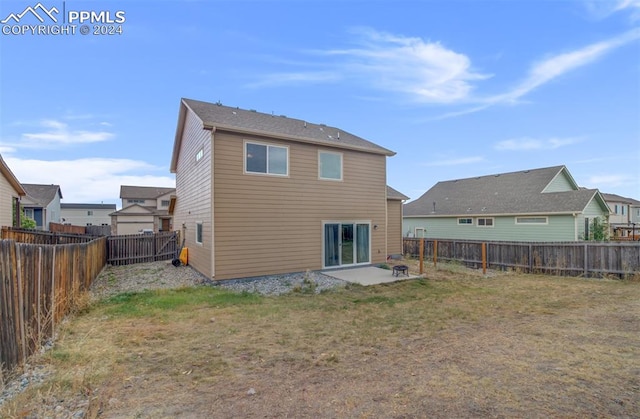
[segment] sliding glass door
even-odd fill
[[[323,228],[324,254],[324,267],[344,266],[370,263],[370,222],[329,222],[324,224]]]

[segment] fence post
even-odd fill
[[[483,275],[486,275],[487,262],[486,261],[486,244],[484,241],[482,244],[482,252],[481,250],[482,256],[482,265]]]
[[[16,241],[15,245],[16,249],[16,260],[17,266],[16,273],[18,289],[18,319],[19,323],[21,347],[22,361],[23,366],[26,362],[27,350],[25,329],[24,312],[23,310],[24,306],[24,300],[23,289],[22,274],[21,269],[22,265],[20,253],[20,246]]]
[[[51,327],[51,336],[55,336],[55,322],[56,311],[55,288],[55,278],[56,256],[56,251],[57,247],[54,245],[53,250],[51,268]]]
[[[433,249],[433,259],[434,267],[438,266],[437,265],[437,249],[438,241],[436,240],[434,240]]]
[[[420,274],[422,275],[424,271],[424,237],[420,239],[420,244],[419,248],[420,254]]]

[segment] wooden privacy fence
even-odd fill
[[[49,225],[49,231],[57,233],[63,233],[84,235],[99,236],[107,236],[111,234],[111,225],[96,225],[78,226],[74,225],[62,224],[50,222]]]
[[[82,292],[87,290],[90,285],[106,264],[105,243],[107,238],[99,238],[89,242],[72,244],[47,245],[26,243],[20,243],[15,240],[0,240],[0,382],[5,373],[24,363],[29,356],[38,350],[44,342],[53,337],[56,324],[73,308]]]
[[[509,269],[520,270],[525,272],[572,276],[599,277],[607,275],[625,276],[640,273],[640,243],[588,242],[501,242],[441,239],[430,239],[424,239],[424,247],[423,258],[428,259],[461,262],[468,266],[481,267],[483,263],[483,243],[485,248],[484,261],[489,268],[504,270]],[[419,258],[421,238],[403,238],[403,254]]]
[[[170,260],[176,257],[178,249],[178,232],[162,232],[154,234],[141,234],[109,236],[107,239],[107,263],[114,265],[123,265],[166,260]]]
[[[23,243],[47,245],[66,244],[85,243],[91,241],[96,237],[92,236],[62,233],[22,229],[7,227],[2,227],[1,232],[1,238],[14,240]]]

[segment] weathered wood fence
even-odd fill
[[[85,243],[91,241],[97,237],[93,236],[66,233],[62,233],[34,230],[22,229],[10,227],[2,227],[1,234],[2,239],[8,239],[23,243],[46,245],[67,244]]]
[[[468,266],[481,267],[483,262],[481,245],[485,244],[485,263],[488,268],[504,270],[510,269],[533,273],[545,273],[555,275],[597,277],[612,275],[622,277],[640,273],[640,243],[596,242],[488,242],[465,240],[437,239],[425,238],[423,258],[430,260],[447,261],[458,261]],[[403,251],[406,256],[419,257],[421,238],[403,238]]]
[[[78,299],[106,265],[105,238],[99,238],[81,243],[52,245],[35,243],[36,239],[28,240],[30,235],[23,231],[22,237],[10,240],[0,240],[0,382],[6,373],[21,365],[49,339],[53,337],[56,324],[78,303]],[[20,243],[18,239],[26,239],[27,243]],[[39,237],[42,233],[31,233]]]
[[[69,225],[50,222],[49,225],[49,231],[55,233],[64,233],[81,235],[102,236],[107,236],[111,234],[111,225],[101,226],[95,225],[81,226]]]
[[[178,232],[163,232],[154,234],[145,234],[125,235],[109,236],[107,239],[107,263],[114,265],[122,265],[175,259],[178,249]]]

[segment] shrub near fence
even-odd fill
[[[640,273],[640,243],[588,242],[484,242],[486,246],[486,263],[489,268],[505,270],[513,269],[525,272],[572,276],[599,277],[610,275],[622,276]],[[482,242],[466,240],[434,239],[425,239],[423,258],[434,259],[434,247],[438,250],[436,256],[438,261],[457,261],[476,268],[482,266]],[[404,254],[419,258],[420,238],[404,238],[403,243]]]
[[[44,342],[53,337],[55,326],[74,306],[82,292],[87,289],[106,264],[105,242],[107,238],[99,238],[89,242],[60,245],[44,245],[25,243],[19,243],[14,240],[0,240],[0,382],[6,373],[25,362],[27,358],[39,349]]]

